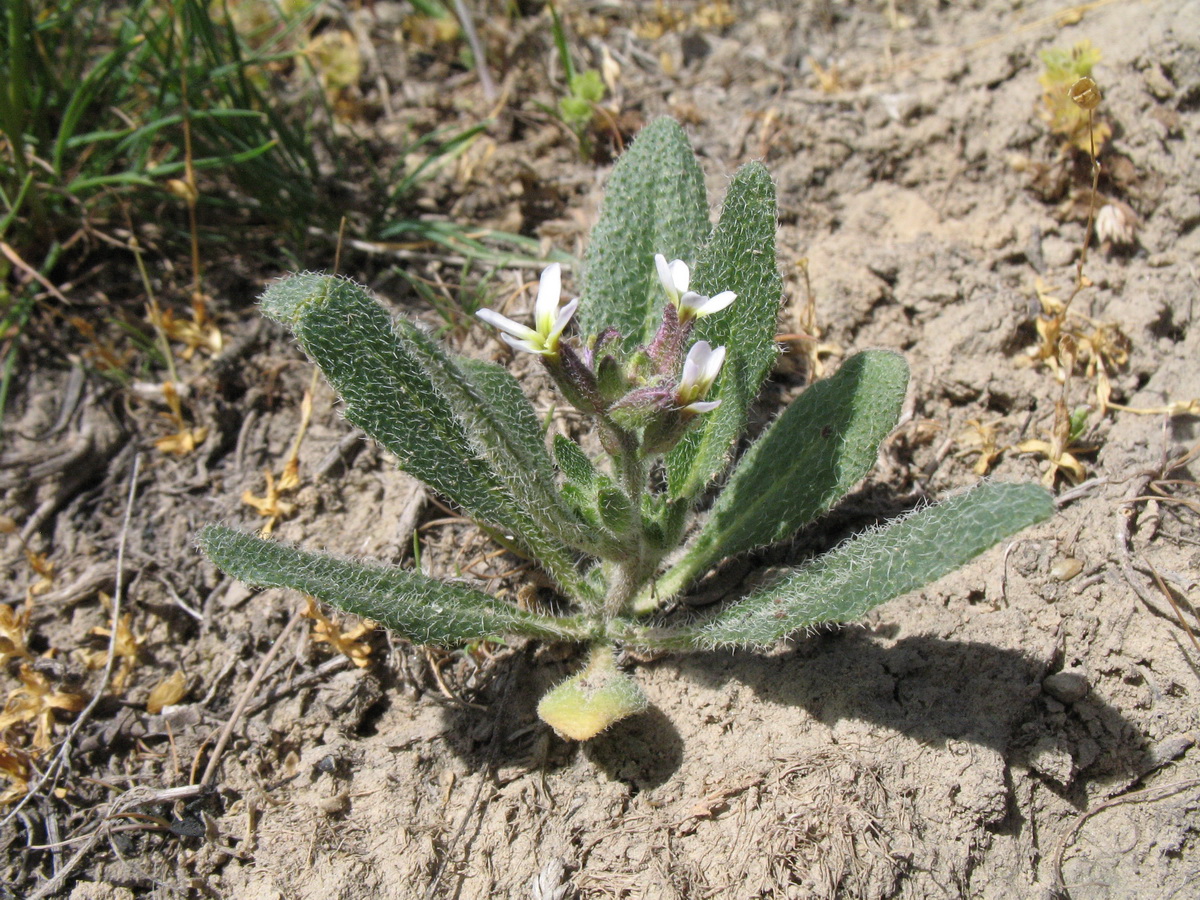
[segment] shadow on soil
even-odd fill
[[[672,657],[648,665],[673,667],[678,678],[717,688],[733,680],[751,689],[762,702],[798,707],[826,726],[854,718],[937,747],[949,740],[962,740],[993,748],[1011,761],[1026,764],[1029,748],[1048,737],[1069,748],[1085,743],[1094,748],[1081,763],[1083,777],[1142,774],[1150,755],[1138,730],[1116,710],[1091,694],[1065,708],[1044,693],[1041,684],[1048,667],[1022,653],[981,643],[912,635],[886,647],[866,629],[850,628],[798,640],[792,649],[774,656],[721,652]],[[546,727],[536,722],[535,704],[543,691],[570,672],[569,664],[544,666],[519,653],[506,662],[484,701],[488,709],[448,709],[448,734],[455,751],[475,766],[487,763],[539,766],[531,750]],[[625,720],[582,747],[552,739],[549,764],[565,764],[580,752],[606,775],[642,791],[665,783],[683,763],[684,741],[670,718],[653,706],[647,713]],[[498,714],[502,717],[499,742],[488,739]],[[506,701],[499,700],[510,680],[514,684]],[[1065,795],[1072,792],[1051,782],[1048,786]],[[755,737],[769,743],[770,733]]]

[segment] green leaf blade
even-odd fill
[[[594,555],[602,550],[604,545],[585,529],[561,499],[555,481],[555,473],[535,411],[516,380],[506,369],[488,362],[449,356],[435,341],[409,321],[399,320],[394,326],[461,423],[473,450],[484,460],[492,473],[499,477],[521,509],[557,540]]]
[[[875,466],[879,445],[896,426],[906,392],[909,372],[904,357],[889,351],[866,351],[850,357],[833,375],[808,387],[743,455],[685,556],[658,582],[658,597],[668,598],[723,558],[784,539],[828,510]]]
[[[399,346],[389,314],[353,281],[312,273],[293,276],[271,285],[261,298],[262,313],[289,326],[306,354],[319,366],[345,404],[345,417],[385,447],[406,470],[476,516],[504,525],[510,511],[497,508],[495,497],[499,485],[473,450],[463,428],[416,361]]]
[[[612,326],[620,330],[627,351],[648,340],[660,321],[665,295],[656,277],[654,255],[661,252],[668,260],[679,258],[691,263],[711,231],[703,176],[684,130],[672,119],[660,118],[644,128],[616,164],[608,181],[601,213],[586,251],[582,285],[582,300],[576,320],[585,342]]]
[[[818,624],[853,622],[876,606],[931,583],[1016,532],[1049,518],[1056,509],[1052,495],[1036,484],[985,483],[858,536],[722,612],[715,619],[692,632],[687,639],[696,647],[748,646],[765,647],[798,630]]]
[[[702,425],[690,432],[666,458],[670,496],[696,498],[707,484],[725,468],[730,448],[746,427],[746,411],[756,397],[778,354],[774,340],[783,285],[776,265],[775,234],[777,225],[775,186],[766,168],[758,162],[740,168],[732,181],[717,227],[695,266],[693,289],[709,297],[730,289],[738,294],[737,300],[727,309],[698,321],[693,338],[729,348],[726,364],[708,399],[721,399],[722,405],[704,417]]]
[[[592,462],[579,446],[569,438],[561,434],[554,434],[554,446],[555,458],[560,469],[568,482],[572,483],[582,488],[591,488],[596,482],[598,475]]]
[[[448,646],[474,640],[518,635],[557,640],[581,640],[586,630],[578,618],[553,617],[519,609],[466,586],[447,583],[410,570],[364,564],[298,548],[218,525],[208,525],[199,533],[198,544],[206,556],[223,571],[256,587],[290,588],[315,597],[339,609],[371,619],[415,643]]]
[[[289,326],[306,354],[315,361],[344,402],[346,418],[384,446],[404,469],[464,509],[471,517],[491,525],[536,557],[564,590],[578,599],[583,587],[575,565],[574,552],[563,542],[562,534],[579,526],[560,501],[553,482],[553,470],[540,435],[530,442],[532,410],[509,375],[506,382],[483,364],[459,367],[426,335],[409,322],[395,320],[359,284],[340,278],[306,272],[270,286],[260,301],[264,314]],[[489,417],[497,410],[512,430],[507,433]]]

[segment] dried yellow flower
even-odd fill
[[[33,659],[27,645],[31,609],[27,603],[20,613],[12,607],[5,604],[0,604],[0,670],[4,667],[11,658]]]
[[[32,774],[32,756],[22,749],[0,741],[0,775],[9,780],[9,787],[0,794],[0,806],[22,798],[29,791],[29,780]]]
[[[1090,77],[1082,77],[1071,86],[1068,95],[1073,102],[1082,109],[1089,111],[1094,110],[1100,103],[1102,96],[1098,86]]]
[[[163,708],[176,704],[187,692],[187,679],[181,670],[177,670],[152,689],[146,703],[147,712],[153,715],[160,713]]]
[[[55,719],[54,711],[78,712],[85,705],[85,695],[55,691],[46,676],[24,663],[18,671],[22,685],[10,691],[3,714],[0,714],[0,733],[13,725],[32,722],[36,725],[32,745],[38,751],[50,749]]]
[[[337,651],[348,657],[357,666],[365,669],[370,663],[371,646],[361,639],[376,628],[376,622],[365,619],[353,629],[347,632],[343,632],[340,624],[326,616],[312,597],[306,597],[307,608],[302,615],[315,620],[313,629],[312,640],[317,643],[328,643]]]
[[[120,663],[112,679],[112,691],[119,695],[123,692],[133,671],[137,664],[140,648],[146,639],[146,635],[136,635],[131,628],[132,618],[131,614],[123,614],[119,620],[114,645],[114,654]],[[100,669],[106,664],[108,653],[107,648],[90,653],[80,653],[80,656],[89,669]],[[112,632],[109,628],[97,627],[90,630],[93,635],[108,638],[112,638]]]

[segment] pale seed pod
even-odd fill
[[[1108,201],[1097,213],[1095,221],[1095,232],[1098,239],[1103,242],[1109,242],[1122,246],[1130,246],[1135,243],[1138,223],[1137,215],[1131,207],[1119,201]]]
[[[1102,98],[1100,90],[1094,80],[1088,77],[1083,77],[1076,81],[1069,90],[1069,97],[1079,107],[1088,111],[1094,110],[1099,104]]]

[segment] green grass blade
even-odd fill
[[[488,119],[450,135],[446,140],[441,140],[445,130],[434,131],[413,142],[393,168],[389,182],[394,185],[389,192],[385,209],[389,210],[399,201],[411,194],[422,180],[431,176],[443,165],[455,159],[470,148],[476,137],[487,130],[494,120]],[[398,170],[405,166],[405,157],[426,145],[436,143],[435,147],[419,164],[403,174]]]
[[[74,91],[63,112],[51,158],[52,168],[60,177],[64,174],[65,156],[68,143],[76,133],[81,120],[110,83],[115,70],[127,57],[131,48],[123,45],[116,48],[98,62],[91,72],[81,81]]]

